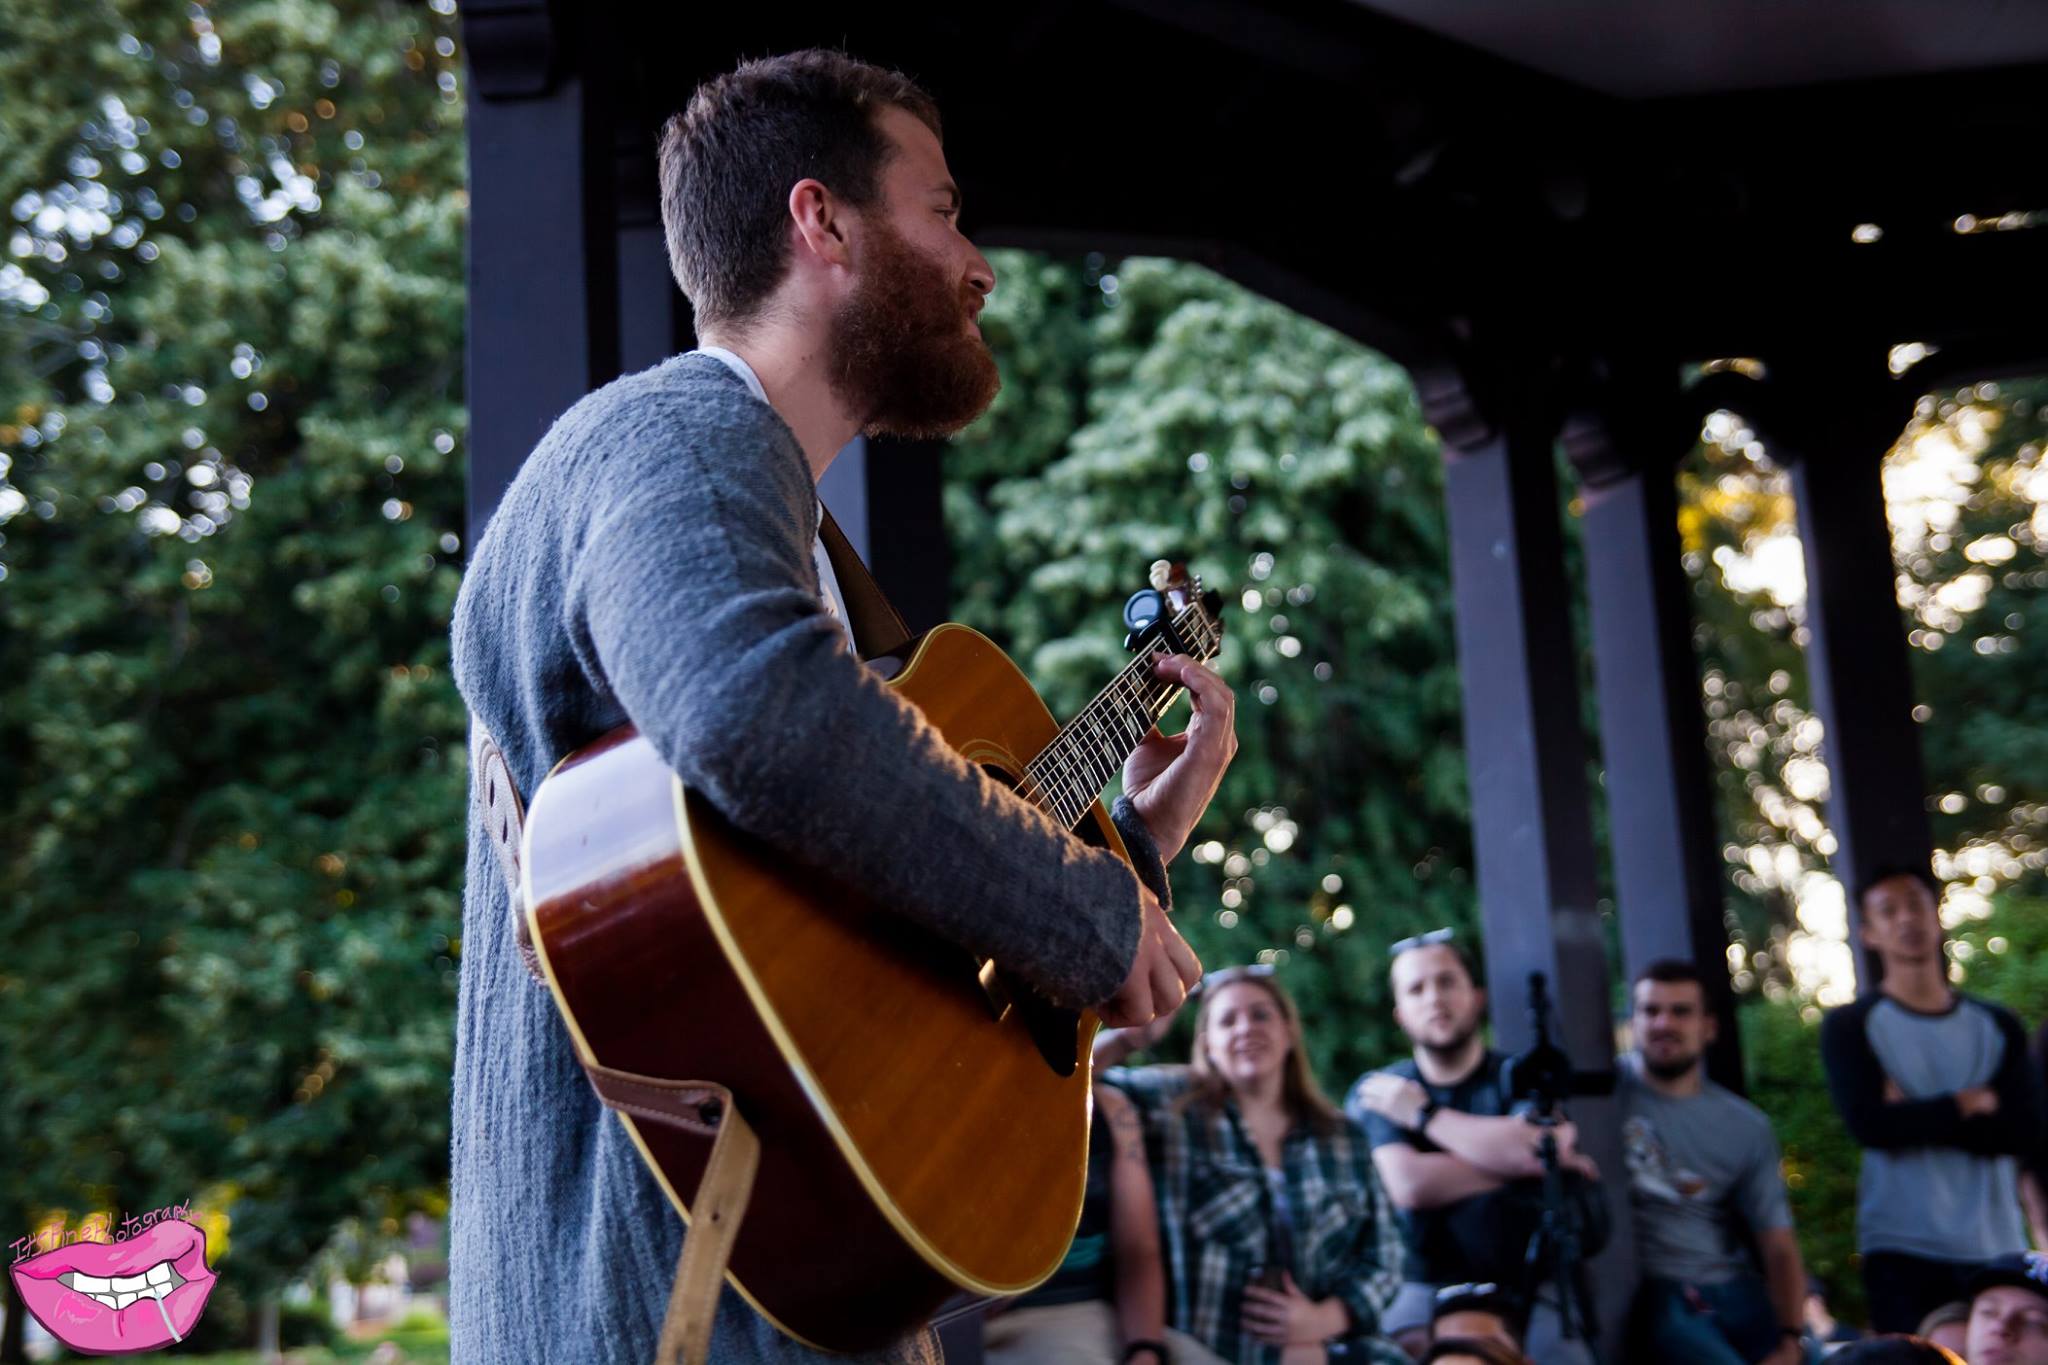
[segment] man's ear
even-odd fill
[[[797,249],[807,253],[821,264],[844,267],[852,264],[847,240],[844,205],[821,182],[807,177],[792,187],[788,200],[788,212],[795,235]]]
[[[1702,1038],[1704,1044],[1710,1046],[1718,1040],[1720,1018],[1712,1010],[1710,1006],[1704,1006]]]

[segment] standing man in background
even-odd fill
[[[1859,1185],[1858,1243],[1873,1327],[1882,1332],[1911,1332],[1929,1310],[1963,1297],[1983,1266],[2028,1248],[2018,1189],[2020,1160],[2032,1157],[2041,1139],[2042,1111],[2022,1026],[2011,1010],[1955,991],[1948,979],[1936,881],[1923,869],[1883,870],[1859,891],[1862,942],[1882,963],[1881,989],[1828,1013],[1822,1025],[1822,1050],[1831,1096],[1851,1136],[1865,1149]]]

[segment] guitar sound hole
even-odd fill
[[[1014,1009],[1014,1015],[1030,1036],[1042,1058],[1055,1074],[1064,1078],[1074,1074],[1080,1061],[1079,1012],[1049,1004],[1036,990],[997,963],[997,975]],[[1018,780],[1014,774],[988,763],[981,768],[992,780],[1013,790]],[[1093,819],[1085,815],[1076,834],[1097,847],[1105,846]]]

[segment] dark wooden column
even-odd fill
[[[1896,570],[1882,487],[1882,458],[1903,429],[1912,409],[1912,395],[1887,373],[1881,353],[1863,367],[1788,369],[1773,366],[1772,386],[1778,401],[1763,431],[1790,456],[1807,579],[1806,656],[1815,709],[1824,727],[1822,754],[1829,770],[1828,826],[1837,843],[1831,864],[1849,899],[1849,924],[1861,991],[1874,990],[1879,974],[1858,943],[1860,912],[1854,893],[1879,867],[1929,868],[1932,848],[1927,785],[1916,724],[1909,648],[1896,594]]]
[[[631,374],[651,367],[690,345],[689,306],[671,272],[660,211],[655,129],[631,128],[620,124],[615,159],[618,193],[616,310],[619,344],[618,371]]]
[[[1425,411],[1445,440],[1446,486],[1475,849],[1495,1037],[1504,1050],[1518,1051],[1530,1042],[1529,973],[1547,973],[1561,1028],[1559,1040],[1579,1069],[1605,1069],[1614,1062],[1609,972],[1596,902],[1596,867],[1586,774],[1587,758],[1569,617],[1554,451],[1560,423],[1549,395],[1537,388],[1500,384],[1482,408],[1467,380],[1440,370],[1417,376]],[[1633,1235],[1628,1220],[1617,1103],[1610,1097],[1572,1103],[1583,1146],[1608,1175],[1613,1237],[1592,1268],[1604,1342],[1615,1349],[1635,1278]],[[1502,364],[1501,373],[1530,373],[1540,365]]]
[[[1697,425],[1680,423],[1674,369],[1665,385],[1648,375],[1631,376],[1632,392],[1620,393],[1568,423],[1563,441],[1582,482],[1584,551],[1612,853],[1626,980],[1660,958],[1695,962],[1705,976],[1709,1008],[1720,1022],[1719,1037],[1706,1059],[1710,1076],[1740,1094],[1742,1066],[1729,973],[1723,885],[1693,629],[1691,592],[1681,564],[1675,464]]]
[[[464,38],[469,60],[469,152],[468,389],[471,418],[468,544],[472,545],[520,464],[557,416],[619,370],[618,292],[612,186],[614,153],[606,101],[574,59],[579,46],[570,9],[555,10],[542,0],[464,0]]]

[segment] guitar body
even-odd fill
[[[529,927],[549,985],[584,1061],[652,1076],[723,1083],[761,1140],[760,1165],[727,1278],[777,1328],[808,1344],[838,1352],[879,1346],[918,1326],[957,1292],[1008,1296],[1034,1287],[1058,1266],[1078,1221],[1085,1183],[1094,1015],[1060,1012],[1021,995],[1001,1018],[969,955],[735,830],[677,778],[647,742],[627,727],[564,759],[536,794],[528,812],[524,863]],[[1013,783],[1059,728],[1027,680],[990,640],[950,624],[925,635],[892,683],[966,759]],[[710,1150],[710,1139],[621,1115],[642,1155],[683,1217]],[[1129,858],[1099,802],[1082,818],[1082,835]],[[877,818],[886,818],[886,793],[875,793]]]

